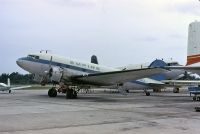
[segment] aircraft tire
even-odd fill
[[[11,90],[9,90],[9,93],[11,93]]]
[[[72,89],[68,89],[66,93],[66,99],[72,99],[73,97],[73,90]]]
[[[127,92],[125,93],[129,93],[129,90],[128,89],[124,90]]]
[[[73,96],[74,99],[77,98],[77,93],[78,92],[74,91]]]
[[[69,89],[68,91],[67,89],[66,95],[66,99],[73,99],[77,98],[77,94],[76,91],[72,90],[74,89]]]
[[[150,92],[146,92],[146,96],[150,96]]]
[[[193,99],[193,101],[196,101],[196,96],[194,96]]]
[[[179,93],[179,88],[174,88],[173,91],[173,93]]]
[[[56,97],[57,96],[57,92],[55,88],[51,88],[50,90],[49,88],[48,95],[50,97]]]

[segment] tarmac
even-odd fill
[[[176,94],[170,92],[154,93],[150,96],[145,96],[143,92],[131,93],[124,95],[117,93],[113,93],[100,91],[96,91],[88,94],[82,93],[78,95],[78,99],[66,99],[64,94],[60,94],[55,98],[49,98],[47,95],[47,90],[17,90],[19,91],[14,91],[10,94],[5,92],[0,92],[0,134],[114,134],[157,134],[187,134],[189,133],[200,134],[200,113],[195,111],[195,106],[200,106],[200,102],[194,102],[187,92]]]

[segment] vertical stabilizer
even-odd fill
[[[200,22],[196,21],[194,22],[193,22],[189,25],[188,38],[188,45],[187,60],[187,65],[200,65]]]
[[[7,86],[10,87],[10,79],[8,77],[7,82]]]

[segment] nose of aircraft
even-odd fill
[[[20,57],[16,62],[18,66],[22,67],[23,63],[23,61]]]

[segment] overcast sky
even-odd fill
[[[168,59],[172,58],[182,64],[186,64],[187,48],[187,44],[188,24],[196,20],[200,20],[200,2],[197,0],[0,0],[0,58],[1,64],[0,69],[0,73],[8,73],[16,71],[22,73],[26,73],[16,65],[16,60],[20,57],[26,56],[29,52],[38,52],[43,49],[51,50],[53,53],[86,61],[90,61],[90,56],[94,54],[98,56],[98,59],[101,64],[112,67],[117,67],[132,64],[137,64],[145,62],[150,62],[158,58]]]

